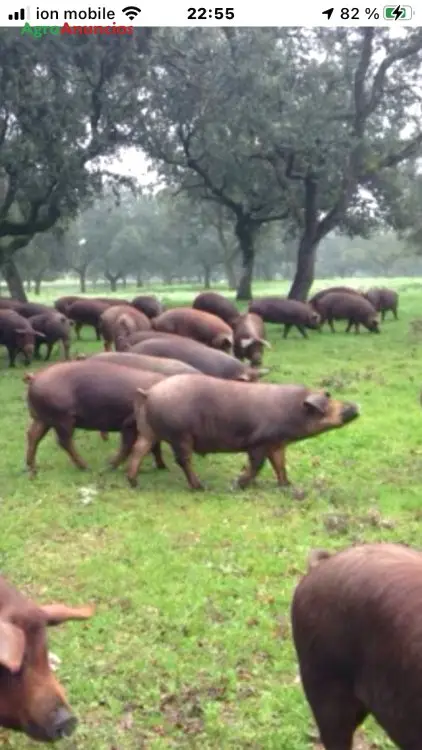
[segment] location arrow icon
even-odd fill
[[[331,20],[330,19],[333,13],[334,9],[333,7],[322,12],[322,14],[327,16],[327,20]]]

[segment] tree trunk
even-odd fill
[[[19,271],[12,257],[8,259],[5,261],[2,267],[2,273],[8,287],[9,293],[12,297],[26,303],[27,299],[22,280]]]
[[[288,298],[302,301],[306,301],[314,280],[317,244],[313,238],[304,235],[300,241],[298,250],[296,270],[292,284],[288,294]]]
[[[127,278],[125,277],[124,276],[122,280],[123,286],[123,288],[126,289],[127,287]]]
[[[41,286],[43,277],[43,273],[35,276],[34,281],[34,291],[35,295],[39,296],[41,292]]]
[[[224,267],[225,273],[227,280],[228,286],[230,290],[236,290],[236,277],[232,261],[233,260],[224,258]]]
[[[78,270],[80,288],[80,292],[83,294],[87,293],[86,292],[86,276],[87,270],[88,269],[85,268]]]
[[[31,292],[32,286],[32,281],[29,277],[26,281],[26,288],[27,292]]]
[[[211,270],[209,266],[205,265],[204,266],[204,280],[203,278],[204,284],[204,289],[208,289],[207,290],[211,288]]]
[[[140,288],[144,285],[143,284],[141,273],[142,272],[138,271],[136,277],[136,288]]]
[[[252,284],[255,254],[254,244],[255,236],[258,226],[249,219],[242,218],[237,220],[235,228],[235,233],[238,240],[242,256],[242,269],[238,285],[236,297],[237,300],[252,300]]]
[[[104,275],[108,281],[110,285],[110,290],[113,292],[117,291],[117,283],[120,277],[120,275],[113,275],[109,273],[108,273]]]

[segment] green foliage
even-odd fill
[[[92,469],[80,474],[49,434],[39,448],[39,477],[31,482],[22,471],[27,415],[20,369],[11,373],[2,368],[3,418],[9,429],[2,450],[2,519],[0,538],[2,572],[27,593],[43,601],[96,602],[98,614],[90,621],[50,629],[49,646],[63,660],[58,673],[81,723],[69,746],[77,750],[193,748],[239,750],[309,750],[314,730],[298,677],[289,623],[291,595],[312,547],[336,549],[361,541],[396,541],[420,546],[421,453],[417,438],[420,428],[419,394],[422,353],[418,336],[409,332],[409,323],[420,315],[421,279],[408,289],[396,279],[389,282],[401,291],[399,322],[386,321],[380,336],[344,334],[340,323],[337,335],[311,333],[307,342],[294,335],[281,343],[279,326],[267,326],[273,349],[265,353],[273,382],[302,382],[327,389],[339,397],[360,402],[362,417],[346,428],[290,447],[287,458],[294,491],[279,492],[269,467],[265,467],[255,487],[245,492],[233,492],[231,485],[244,463],[243,455],[195,457],[196,468],[209,487],[200,497],[187,491],[184,477],[166,448],[169,472],[156,472],[148,459],[137,490],[128,489],[123,472],[104,472],[105,461],[117,444],[115,436],[103,444],[98,434],[78,431],[75,442]],[[364,726],[365,746],[393,747],[372,720]],[[34,744],[20,735],[9,733],[6,741],[11,750],[29,750]],[[168,299],[188,305],[198,290],[174,289]],[[99,348],[88,331],[74,350],[93,352]],[[286,294],[286,284],[259,285],[259,294]],[[44,300],[75,290],[56,288]],[[170,295],[169,289],[155,288],[160,296]],[[362,279],[362,284],[369,287],[374,279]],[[339,281],[327,278],[321,286]]]

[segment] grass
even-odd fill
[[[61,747],[76,750],[160,750],[164,749],[309,750],[313,747],[311,717],[298,680],[289,622],[290,597],[312,547],[340,548],[357,541],[390,540],[420,544],[422,471],[421,418],[419,399],[422,354],[420,334],[408,325],[421,314],[422,281],[389,280],[402,290],[398,323],[388,318],[380,335],[344,335],[341,323],[336,334],[311,332],[306,342],[294,332],[283,342],[277,326],[267,326],[274,348],[265,355],[272,381],[305,383],[361,403],[362,418],[343,429],[297,445],[287,452],[288,468],[295,489],[288,493],[277,489],[270,468],[266,466],[252,490],[232,491],[231,484],[243,465],[243,455],[195,457],[195,466],[209,488],[205,494],[192,494],[166,448],[170,472],[155,472],[148,458],[137,490],[128,489],[123,472],[104,472],[105,461],[117,442],[116,435],[104,444],[98,434],[78,433],[76,443],[92,469],[86,475],[78,472],[49,434],[39,448],[39,477],[31,482],[23,470],[27,417],[22,365],[8,372],[5,357],[0,361],[1,407],[1,569],[11,582],[41,601],[60,600],[75,604],[95,601],[98,614],[88,623],[70,623],[50,632],[50,647],[63,660],[58,674],[80,719],[79,731]],[[364,738],[379,748],[392,747],[371,720],[365,725]],[[4,747],[22,750],[35,746],[20,735],[0,734]],[[194,292],[166,289],[161,295],[180,304],[190,301]],[[99,348],[88,328],[78,350],[90,352]],[[281,283],[259,288],[259,293],[286,291]],[[65,292],[48,289],[45,300]]]

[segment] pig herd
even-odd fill
[[[198,294],[192,306],[165,310],[155,297],[143,295],[131,301],[102,298],[61,297],[52,307],[0,298],[0,343],[7,348],[10,366],[14,368],[17,355],[22,354],[27,364],[46,346],[45,359],[49,359],[55,343],[62,342],[64,360],[24,374],[30,420],[27,435],[26,462],[31,477],[37,473],[36,456],[39,443],[51,429],[77,469],[88,468],[74,443],[74,429],[97,431],[105,441],[111,431],[121,434],[118,452],[108,460],[113,470],[127,461],[127,481],[135,487],[144,458],[152,453],[157,470],[166,470],[160,446],[168,442],[191,490],[204,489],[192,462],[194,454],[243,452],[248,460],[235,485],[244,489],[257,475],[268,458],[279,486],[287,486],[286,451],[288,445],[349,424],[359,416],[358,405],[333,399],[329,393],[295,384],[258,383],[267,370],[262,367],[267,341],[264,323],[282,324],[285,339],[293,326],[307,339],[307,329],[321,330],[326,322],[334,333],[334,321],[343,320],[358,334],[361,326],[376,334],[389,310],[397,320],[398,294],[390,289],[372,289],[365,293],[346,287],[332,287],[314,295],[307,304],[276,296],[252,300],[247,313],[240,314],[234,304],[214,291]],[[307,573],[295,588],[291,610],[292,632],[303,688],[316,722],[321,743],[328,750],[351,750],[355,731],[369,713],[374,716],[394,743],[404,750],[419,750],[422,746],[422,718],[416,707],[422,687],[422,554],[403,545],[375,544],[356,546],[333,555],[322,550],[311,553]],[[72,733],[77,722],[51,669],[47,648],[46,627],[72,619],[86,619],[94,613],[91,607],[72,608],[62,604],[38,605],[0,578],[0,724],[43,742],[53,742]],[[104,347],[104,352],[70,359],[71,330],[79,340],[83,326],[91,326]]]

